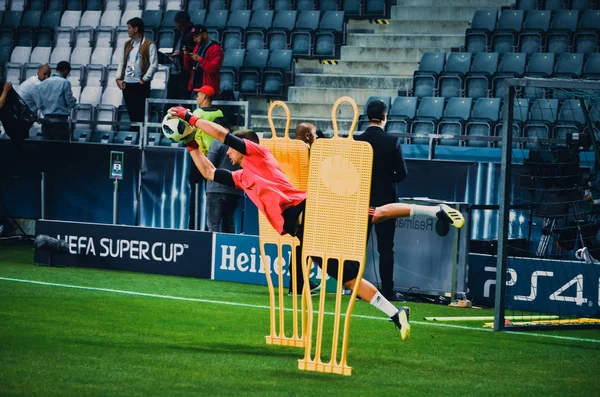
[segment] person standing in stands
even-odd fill
[[[295,138],[302,141],[310,148],[313,142],[317,139],[316,128],[312,123],[302,122],[297,125],[295,133],[296,134]]]
[[[38,108],[33,96],[32,92],[34,88],[42,82],[50,77],[51,73],[51,69],[48,64],[46,64],[39,67],[37,73],[29,78],[18,87],[17,92],[27,105],[33,113],[37,113]]]
[[[190,78],[188,86],[189,91],[205,86],[211,86],[214,91],[214,95],[218,95],[220,91],[220,71],[224,56],[221,46],[216,41],[211,40],[204,25],[194,25],[190,33],[193,37],[195,45],[192,51],[188,48],[184,48],[184,66],[190,73]]]
[[[158,68],[158,58],[156,45],[150,40],[144,36],[144,21],[140,18],[136,17],[131,19],[127,22],[128,28],[128,34],[131,39],[126,42],[124,46],[123,55],[122,59],[118,66],[116,74],[117,75],[116,82],[118,86],[123,92],[123,98],[132,122],[142,122],[144,118],[145,106],[145,100],[150,97],[151,81]]]
[[[191,22],[190,15],[184,11],[178,11],[174,17],[174,23],[177,28],[175,38],[175,43],[174,51],[168,55],[172,60],[174,64],[170,74],[167,89],[167,98],[174,99],[186,99],[190,98],[190,91],[188,91],[188,86],[190,77],[190,73],[184,66],[184,48],[193,48],[194,45],[193,38],[190,34],[193,26]]]
[[[209,121],[213,121],[224,116],[221,110],[212,106],[212,99],[215,93],[211,86],[206,85],[193,90],[196,95],[196,100],[199,107],[192,114],[201,119]],[[196,188],[203,189],[204,179],[199,171],[196,167],[190,167],[189,180],[191,188],[190,213],[191,214],[189,228],[193,230],[194,224],[193,220],[198,216],[195,211],[195,192]],[[203,154],[207,155],[214,138],[207,134],[202,134],[203,131],[198,129],[196,133],[196,138]]]
[[[68,120],[71,110],[76,106],[76,101],[73,95],[71,84],[67,77],[70,73],[71,69],[71,65],[66,61],[61,61],[57,65],[55,74],[34,87],[31,91],[34,100],[39,111],[43,115],[42,126],[42,135],[44,139],[69,140],[70,130],[70,125]]]
[[[367,141],[373,147],[373,165],[370,202],[370,207],[378,207],[397,202],[396,183],[405,179],[407,171],[398,137],[394,137],[384,131],[387,115],[387,105],[382,101],[376,100],[369,103],[367,107],[367,114],[370,126],[360,135],[355,136],[356,141]],[[377,239],[377,248],[379,255],[379,268],[381,279],[381,292],[388,301],[405,301],[404,295],[394,291],[393,273],[394,269],[394,247],[395,219],[390,219],[385,221],[375,224]],[[368,229],[368,235],[370,235],[372,227],[370,222]]]
[[[207,202],[206,209],[208,230],[214,232],[235,233],[234,218],[235,212],[240,199],[243,197],[243,191],[234,187],[227,186],[213,181],[207,180],[206,185],[206,192]],[[233,164],[227,155],[228,147],[215,138],[210,145],[207,157],[216,167],[229,170],[232,172],[239,170],[241,166]],[[229,132],[230,128],[228,120],[224,117],[217,117],[214,122],[222,126]]]

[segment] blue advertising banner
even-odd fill
[[[211,278],[215,280],[237,282],[261,285],[267,285],[265,270],[265,264],[261,257],[260,251],[259,236],[214,233],[213,242],[213,258]],[[290,273],[291,251],[289,246],[284,246],[282,250],[282,257],[277,257],[277,246],[267,244],[266,249],[267,261],[274,273],[273,278],[274,286],[278,286],[278,280],[277,273],[280,261],[283,261],[283,278],[285,287],[289,286]],[[320,281],[322,273],[320,268],[313,264],[310,277]],[[330,290],[331,286],[335,286],[335,280],[328,276],[327,290]]]
[[[600,288],[600,265],[574,261],[563,261],[546,259],[510,257],[507,272],[507,283],[506,308],[512,310],[519,310],[553,314],[594,317],[600,314],[599,292]],[[494,301],[496,279],[496,256],[477,254],[469,254],[469,294],[475,303],[493,307]]]
[[[69,253],[55,256],[55,264],[60,265],[131,271],[146,273],[206,278],[210,278],[212,251],[211,239],[212,234],[208,232],[185,231],[116,225],[38,220],[35,233],[48,235],[67,242]],[[38,263],[48,263],[48,253],[37,248],[33,259]]]

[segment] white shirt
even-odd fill
[[[145,37],[143,37],[137,41],[132,39],[132,47],[127,59],[123,59],[119,64],[116,75],[120,76],[123,67],[125,68],[124,79],[124,83],[139,83],[142,79],[147,82],[151,81],[154,74],[158,68],[158,59],[156,46],[153,42],[149,47],[149,66],[148,70],[144,76],[142,76],[139,55],[139,50],[141,45],[145,39]]]
[[[32,111],[32,112],[36,113],[38,109],[37,105],[32,94],[32,89],[37,85],[41,84],[41,82],[36,74],[25,81],[18,87],[17,92],[27,105]]]

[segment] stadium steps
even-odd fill
[[[412,78],[408,76],[398,76],[347,74],[333,74],[299,73],[295,75],[295,86],[316,87],[343,88],[348,89],[368,87],[373,90],[383,90],[392,87],[403,89],[409,89]]]

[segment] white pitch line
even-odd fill
[[[270,309],[270,307],[265,305],[257,305],[234,302],[220,301],[206,299],[181,297],[122,290],[93,287],[64,284],[31,280],[0,277],[0,280],[23,283],[50,286],[84,290],[97,291],[121,294],[184,301],[244,307],[263,309]],[[593,339],[534,333],[526,332],[514,332],[506,331],[506,334],[515,335],[531,336],[543,338],[547,338],[582,342],[600,343],[600,340]],[[493,330],[484,328],[479,328],[434,322],[411,321],[412,324],[458,329],[482,332],[493,332]],[[358,318],[377,320],[384,321],[389,321],[387,318],[354,314],[353,317]],[[329,312],[324,312],[329,315],[333,315],[335,313]],[[285,311],[291,311],[292,309],[286,307]]]

